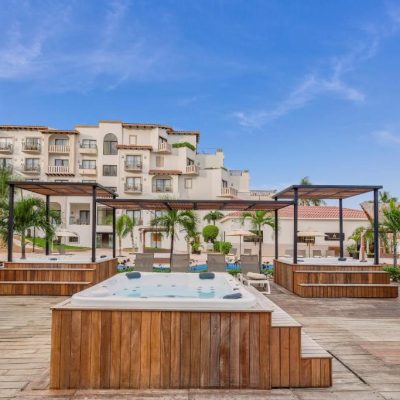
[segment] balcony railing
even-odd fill
[[[47,173],[50,174],[71,174],[69,166],[48,166],[48,168]]]
[[[163,186],[159,186],[153,185],[152,190],[153,192],[162,193],[168,193],[172,192],[172,186],[170,185]]]
[[[126,183],[124,186],[124,190],[125,192],[134,193],[142,193],[142,185],[140,184],[134,184]]]
[[[24,173],[31,174],[39,174],[41,169],[40,170],[40,165],[24,165],[23,170]]]
[[[9,154],[13,152],[13,144],[11,143],[0,143],[0,153],[5,153]]]
[[[70,225],[90,225],[90,219],[82,218],[70,217],[69,222]]]
[[[128,171],[142,171],[142,168],[143,166],[141,162],[136,162],[138,163],[132,162],[126,162],[125,165],[125,170]]]
[[[0,165],[0,170],[6,171],[10,173],[14,172],[13,171],[13,165],[9,164],[9,165],[2,164],[4,165]]]
[[[194,175],[198,175],[199,173],[199,168],[198,166],[193,164],[194,165],[187,165],[186,168],[186,174]]]
[[[95,166],[91,166],[79,165],[79,173],[82,175],[96,175],[97,173],[97,167]]]
[[[50,145],[49,148],[49,153],[65,154],[70,152],[70,146],[68,145]]]
[[[38,141],[38,143],[34,143],[24,142],[22,144],[22,149],[24,152],[39,153],[41,152],[41,145]]]
[[[221,192],[221,196],[231,197],[233,196],[237,196],[238,192],[238,190],[232,187],[223,187]]]
[[[158,146],[158,150],[156,150],[160,153],[171,153],[172,148],[170,144],[166,142],[160,142]]]
[[[87,144],[81,143],[79,149],[80,153],[83,154],[97,154],[97,144]]]

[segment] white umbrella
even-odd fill
[[[324,237],[325,235],[324,233],[317,231],[298,231],[297,234],[298,237],[307,237],[311,238],[320,237]],[[307,242],[309,257],[311,256],[311,241],[309,241]]]
[[[63,238],[77,237],[78,236],[76,233],[69,231],[65,229],[61,229],[57,231],[56,230],[55,236]],[[60,253],[64,254],[64,248],[65,242],[60,249]]]
[[[226,233],[227,236],[239,236],[240,238],[239,257],[241,256],[241,249],[242,237],[247,236],[257,236],[254,233],[247,230],[239,229],[235,229],[237,230],[233,230]]]

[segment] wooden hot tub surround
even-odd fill
[[[250,288],[257,295],[258,303],[254,309],[237,311],[217,310],[121,310],[77,308],[71,305],[70,299],[52,308],[52,331],[50,389],[91,388],[107,389],[186,388],[218,388],[269,389],[275,387],[324,387],[332,385],[331,356],[301,332],[301,325],[254,289]]]

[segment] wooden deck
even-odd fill
[[[331,264],[331,265],[319,264],[321,265],[300,263],[296,265],[278,260],[274,260],[274,282],[301,297],[320,297],[333,298],[337,297],[374,298],[394,298],[398,297],[398,286],[390,283],[390,277],[388,273],[382,270],[383,266],[377,265],[345,265]]]
[[[157,399],[202,400],[206,399],[287,400],[335,400],[339,399],[364,400],[387,400],[400,399],[400,303],[399,299],[383,299],[375,301],[368,299],[317,299],[301,298],[290,293],[273,284],[271,299],[303,325],[303,329],[309,337],[333,354],[333,384],[332,388],[310,389],[274,389],[270,391],[256,390],[155,390],[97,390],[64,390],[55,392],[48,390],[49,376],[51,316],[50,307],[64,299],[55,297],[37,297],[3,296],[0,303],[0,398],[10,398],[24,400],[59,398],[76,400],[85,398],[108,399],[141,399],[146,398]],[[304,350],[312,354],[313,348],[303,341]]]

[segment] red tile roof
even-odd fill
[[[298,213],[299,219],[339,219],[339,208],[335,206],[299,206]],[[343,219],[355,219],[366,220],[367,217],[364,211],[356,209],[343,208]],[[283,218],[293,218],[293,208],[294,207],[290,206],[279,210],[278,215]],[[241,212],[235,212],[227,214],[226,218],[233,218],[241,216]]]

